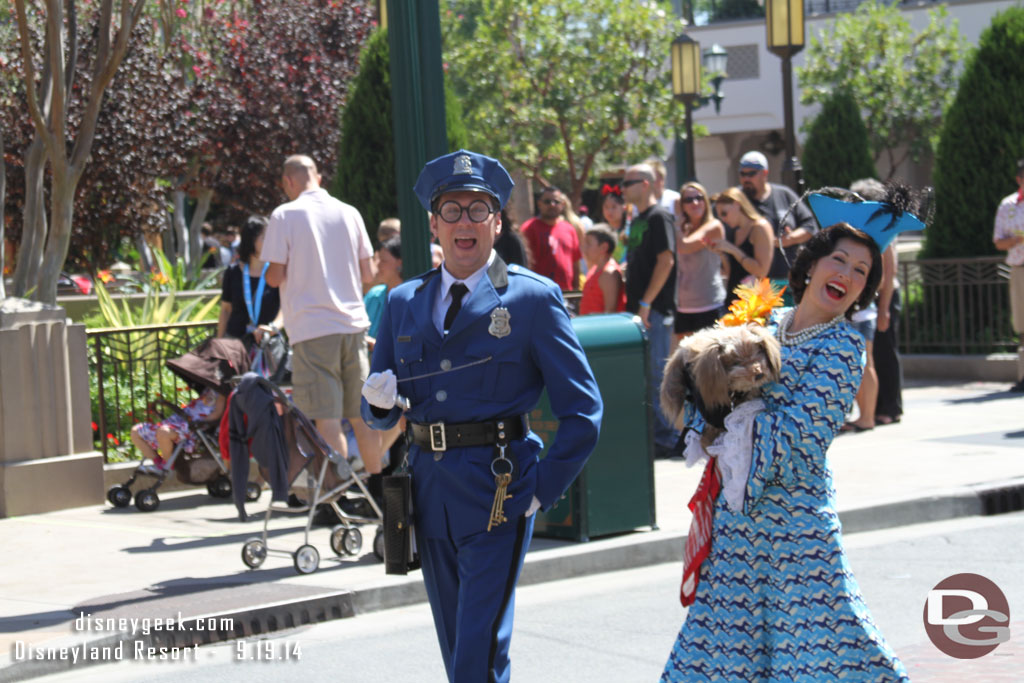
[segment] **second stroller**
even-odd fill
[[[132,499],[131,485],[141,476],[153,479],[152,485],[135,493],[135,505],[140,511],[149,512],[157,509],[160,501],[156,492],[172,471],[183,484],[206,484],[208,492],[214,497],[229,498],[232,490],[227,468],[220,457],[216,433],[227,395],[231,392],[230,378],[248,371],[248,355],[242,343],[232,339],[210,338],[179,358],[168,360],[165,365],[200,396],[182,408],[163,399],[159,402],[173,414],[159,423],[141,423],[132,428],[132,441],[145,457],[127,482],[110,487],[107,494],[108,501],[116,507],[127,507]],[[259,498],[262,488],[254,482],[246,486],[246,494],[251,501]]]

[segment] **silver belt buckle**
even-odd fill
[[[446,445],[445,426],[443,422],[429,424],[431,446],[431,450],[435,452],[441,452],[446,451]]]

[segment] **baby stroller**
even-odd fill
[[[231,497],[232,489],[227,467],[219,456],[217,433],[220,415],[211,420],[191,419],[182,408],[161,398],[159,403],[180,418],[176,422],[187,428],[188,434],[179,441],[162,467],[144,462],[137,467],[128,481],[110,488],[107,494],[107,500],[117,508],[127,507],[131,500],[131,486],[139,476],[150,477],[155,480],[152,486],[138,491],[135,496],[135,506],[141,511],[148,512],[156,510],[160,502],[156,492],[172,470],[181,482],[189,484],[205,484],[211,496],[222,498]],[[216,338],[210,338],[179,358],[168,360],[165,365],[198,394],[210,389],[226,397],[232,390],[229,379],[248,370],[248,356],[243,344],[239,340]],[[251,500],[257,500],[261,493],[261,486],[254,482],[245,487],[246,496]]]
[[[233,462],[247,463],[245,445],[249,441],[263,478],[270,482],[273,495],[265,514],[262,535],[245,541],[241,553],[243,562],[252,569],[261,567],[268,554],[291,557],[296,571],[302,574],[311,574],[319,568],[320,552],[308,542],[317,505],[329,504],[340,521],[331,529],[330,546],[337,556],[355,556],[361,551],[363,539],[359,525],[377,525],[372,551],[382,562],[384,550],[381,509],[366,487],[367,473],[355,473],[347,460],[327,445],[313,424],[277,386],[252,372],[243,377],[231,401],[231,457]],[[307,515],[303,543],[294,551],[268,547],[268,525],[274,511]],[[365,501],[370,513],[366,515],[347,513],[337,503],[346,494]],[[247,464],[232,471],[234,481],[245,480]],[[241,518],[245,520],[244,503],[237,492],[234,498]],[[287,503],[289,492],[300,504],[295,507]]]

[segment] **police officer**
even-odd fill
[[[393,289],[383,314],[369,376],[363,388],[362,416],[372,428],[387,429],[398,421],[404,396],[413,444],[409,452],[417,542],[426,587],[449,680],[463,682],[510,680],[509,648],[513,618],[514,590],[532,534],[536,509],[548,509],[576,478],[597,442],[602,406],[597,385],[565,310],[559,289],[553,282],[517,265],[507,266],[492,249],[501,227],[500,214],[514,183],[498,160],[461,149],[425,164],[414,189],[430,217],[431,230],[444,250],[444,264]],[[560,427],[544,460],[537,459],[543,443],[529,428],[528,416],[545,386]]]

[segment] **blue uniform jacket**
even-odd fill
[[[504,509],[509,521],[497,529],[514,530],[516,517],[524,513],[534,494],[546,510],[563,494],[582,468],[597,442],[602,409],[599,390],[568,316],[558,287],[551,281],[519,266],[508,266],[496,257],[479,286],[464,304],[445,339],[437,330],[431,318],[441,280],[437,269],[403,283],[391,292],[381,321],[372,360],[373,373],[391,369],[399,379],[398,392],[412,401],[406,417],[415,423],[453,423],[476,422],[530,413],[545,386],[559,429],[543,461],[537,459],[543,444],[535,433],[510,445],[518,466]],[[413,475],[414,503],[420,532],[435,537],[461,538],[485,530],[496,491],[490,464],[496,450],[489,446],[448,449],[438,461],[430,450],[412,446],[409,457]],[[402,413],[398,406],[383,417],[375,416],[364,398],[361,415],[371,427],[384,430],[394,425]],[[507,337],[491,334],[492,312],[501,306],[509,312]],[[491,357],[479,365],[409,381],[401,380]]]

